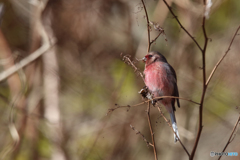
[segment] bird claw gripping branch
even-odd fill
[[[158,100],[154,100],[153,98],[153,95],[149,92],[147,86],[145,86],[137,93],[141,94],[144,99],[146,98],[150,100],[151,100],[153,106],[155,106],[155,105],[157,101]]]
[[[145,85],[138,93],[142,95],[143,98],[147,98],[148,93],[149,95],[148,89]]]

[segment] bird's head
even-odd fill
[[[149,52],[143,59],[142,58],[143,62],[145,62],[146,66],[155,62],[158,61],[167,63],[167,61],[165,57],[160,53],[156,51],[153,51]]]

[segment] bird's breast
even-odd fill
[[[154,95],[154,97],[161,96],[171,96],[173,92],[173,87],[174,87],[170,79],[171,75],[167,75],[169,74],[167,71],[168,68],[165,67],[167,67],[164,63],[158,62],[160,63],[156,63],[156,62],[152,64],[147,66],[146,67],[144,71],[145,77],[145,82],[148,88]]]

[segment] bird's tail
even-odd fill
[[[178,137],[180,140],[180,137],[178,131],[176,120],[175,115],[173,110],[171,114],[170,112],[171,123],[172,121],[172,127],[175,133],[174,134],[174,142],[176,143],[178,141]]]

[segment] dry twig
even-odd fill
[[[161,110],[159,106],[157,106],[157,107],[159,111],[159,112],[169,126],[172,130],[174,134],[175,134],[178,139],[179,142],[189,157],[190,157],[190,155],[188,151],[181,141],[177,134],[176,135],[176,131],[175,133],[172,127],[172,126],[169,121],[164,115]]]
[[[159,24],[151,21],[149,19],[148,14],[145,3],[144,4],[144,0],[141,0],[145,13],[147,24],[148,39],[148,43],[147,54],[150,50],[151,46],[158,38],[162,33],[165,35],[163,27],[162,29]],[[151,26],[149,25],[153,25],[154,29],[159,32],[157,36],[151,41],[150,34]],[[167,42],[166,36],[165,39]]]
[[[32,62],[34,61],[47,51],[54,45],[51,46],[47,44],[44,44],[42,47],[37,50],[21,61],[8,69],[0,73],[0,82],[4,80],[19,70],[28,65]]]
[[[183,29],[187,34],[194,42],[201,51],[203,50],[199,44],[195,39],[187,30],[182,24],[179,20],[178,18],[172,10],[168,3],[167,4],[166,0],[163,0],[163,1],[173,16],[176,20],[179,25],[180,25],[181,29]]]
[[[136,133],[137,134],[141,135],[141,136],[146,143],[148,147],[151,146],[153,147],[153,144],[150,143],[140,131],[136,130],[134,126],[130,125],[130,126]]]
[[[128,108],[127,110],[128,112],[131,107],[136,107],[152,101],[152,100],[156,100],[164,98],[172,98],[185,100],[195,104],[200,105],[200,104],[194,101],[184,98],[180,97],[168,96],[162,96],[160,97],[156,97],[151,100],[146,100],[140,103],[133,105],[120,106],[117,104],[114,105],[117,107],[108,109],[108,112],[105,114],[107,115],[112,112],[116,110],[116,109],[123,108]]]
[[[139,76],[140,75],[144,83],[145,83],[144,78],[144,77],[141,71],[139,71],[139,69],[135,66],[134,62],[135,63],[133,60],[132,62],[130,58],[132,57],[129,55],[124,55],[124,57],[122,53],[119,55],[121,56],[123,61],[127,64],[131,66],[134,70],[135,73]]]
[[[240,114],[238,118],[238,119],[235,124],[230,136],[227,143],[226,144],[222,152],[226,152],[225,151],[228,146],[234,139],[236,135],[236,133],[235,133],[238,129],[237,128],[239,127],[240,119]],[[223,155],[219,156],[218,160],[220,160],[222,156]]]
[[[232,38],[228,48],[224,55],[222,57],[217,63],[214,67],[209,77],[208,78],[207,82],[206,83],[206,87],[208,85],[215,72],[222,61],[226,56],[230,50],[231,48],[231,46],[234,40],[237,35],[238,32],[240,28],[240,25],[239,25],[235,33]]]
[[[149,19],[147,10],[145,5],[144,0],[141,0],[143,5],[146,17],[147,24],[148,38],[148,43],[147,54],[149,52],[151,44],[150,41],[150,30]]]
[[[207,17],[203,16],[202,25],[202,29],[204,36],[204,46],[202,50],[201,48],[202,56],[202,70],[203,78],[202,87],[203,85],[201,100],[200,99],[199,114],[199,122],[197,135],[192,152],[191,153],[190,159],[193,159],[196,151],[201,134],[203,126],[202,124],[203,110],[203,105],[206,93],[207,88],[206,81],[206,58],[205,56],[209,38],[207,36],[206,30],[205,26],[206,18]],[[205,2],[204,0],[204,4],[205,6]]]
[[[159,159],[157,157],[157,151],[155,143],[154,134],[152,127],[150,116],[150,102],[148,102],[147,114],[149,127],[152,139],[153,148],[154,152],[155,160]]]

